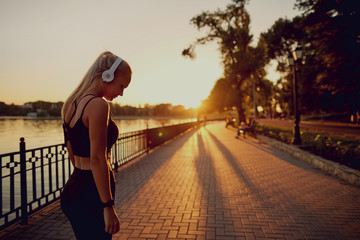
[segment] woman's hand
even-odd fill
[[[114,234],[120,231],[120,222],[118,217],[113,206],[109,207],[106,207],[105,206],[104,211],[105,230],[105,231],[109,233],[110,234]]]

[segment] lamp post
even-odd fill
[[[296,74],[297,66],[297,62],[302,60],[301,59],[302,55],[302,51],[301,47],[297,47],[295,51],[292,52],[287,59],[287,65],[293,68],[293,93],[294,101],[293,99],[294,105],[294,113],[295,117],[294,126],[294,135],[292,140],[292,144],[295,145],[301,145],[300,129],[299,125],[300,121],[300,112],[298,111],[297,86],[297,78]]]
[[[254,120],[256,120],[256,94],[255,83],[255,79],[252,73],[251,75],[253,87],[253,100],[254,116]]]

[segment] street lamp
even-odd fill
[[[293,67],[293,87],[294,107],[294,113],[295,117],[294,126],[294,135],[292,140],[292,144],[295,145],[301,145],[300,129],[299,125],[300,121],[300,112],[298,111],[297,86],[296,70],[297,70],[296,66],[298,61],[301,61],[302,54],[302,50],[301,47],[297,47],[292,53],[292,56],[291,53],[287,59],[287,65]]]
[[[256,120],[256,94],[255,83],[255,79],[253,74],[251,74],[251,76],[253,87],[253,100],[254,116],[254,120]]]
[[[302,54],[302,49],[301,47],[297,47],[292,53],[295,61],[301,60]]]

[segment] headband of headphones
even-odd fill
[[[122,58],[118,57],[111,67],[107,70],[103,72],[102,77],[103,81],[106,82],[111,82],[114,78],[114,74],[115,70],[119,67],[120,63],[124,60]]]

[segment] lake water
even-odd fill
[[[25,138],[26,148],[28,149],[63,143],[62,121],[59,119],[41,119],[19,118],[4,118],[4,117],[0,119],[0,154],[17,151],[19,151],[19,144],[21,136]],[[188,122],[197,120],[192,118],[132,118],[128,117],[116,118],[115,116],[114,120],[119,128],[120,133],[142,130],[147,128],[152,128]]]

